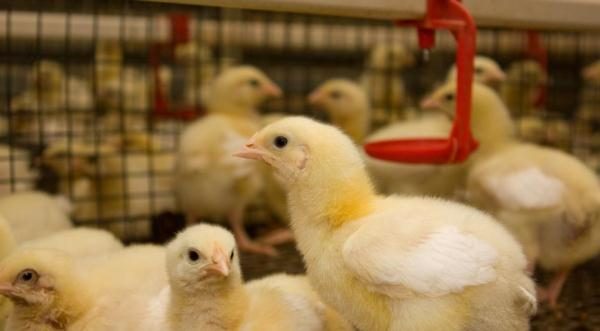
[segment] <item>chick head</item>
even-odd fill
[[[380,70],[389,69],[396,69],[396,70],[408,67],[414,65],[415,61],[414,55],[408,50],[406,46],[400,43],[391,44],[389,43],[383,43],[374,46],[369,55],[366,62],[366,66],[370,69]]]
[[[308,97],[309,103],[319,109],[324,111],[333,118],[346,118],[366,114],[369,110],[369,103],[367,95],[359,85],[347,79],[331,79],[318,86]]]
[[[489,141],[512,136],[514,132],[514,124],[507,109],[502,100],[496,92],[488,86],[478,83],[474,83],[472,88],[471,121],[471,126],[476,139]],[[452,119],[454,119],[456,107],[456,82],[450,81],[441,86],[433,92],[421,102],[421,108],[425,110],[434,110],[441,111],[446,114]]]
[[[0,264],[0,294],[10,299],[16,305],[32,306],[41,309],[46,309],[57,303],[65,295],[72,294],[79,283],[78,275],[69,257],[57,251],[42,249],[22,248],[14,252],[3,260]]]
[[[65,75],[62,67],[59,63],[52,61],[47,60],[43,60],[36,63],[32,68],[29,74],[29,80],[31,84],[38,88],[45,90],[49,89],[54,90],[60,89],[63,85],[65,80]]]
[[[299,116],[294,116],[278,121],[267,126],[258,132],[248,141],[243,149],[234,155],[240,157],[264,161],[273,168],[275,173],[286,185],[290,185],[302,178],[311,177],[315,175],[326,176],[343,176],[344,171],[352,171],[364,167],[361,157],[351,139],[338,129],[332,126],[320,123],[314,120]]]
[[[282,92],[280,88],[260,70],[251,66],[239,66],[227,69],[218,76],[213,83],[207,99],[209,108],[221,107],[225,104],[232,104],[240,108],[254,108],[258,106],[268,99],[281,96]]]
[[[476,56],[474,60],[474,66],[473,70],[474,74],[474,81],[495,88],[502,82],[506,80],[506,75],[497,62],[492,59],[488,57],[482,56]],[[447,77],[447,82],[455,81],[457,76],[457,72],[456,65],[453,65],[449,71]]]
[[[226,285],[232,283],[241,283],[242,279],[235,239],[230,232],[221,227],[205,224],[200,224],[188,228],[179,234],[167,247],[167,266],[170,284],[174,289],[193,292],[217,285]]]
[[[548,77],[546,72],[539,62],[532,60],[522,60],[511,64],[507,71],[507,79],[509,84],[518,87],[538,87],[548,83]]]

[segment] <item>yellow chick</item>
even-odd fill
[[[351,330],[350,326],[343,321],[336,313],[322,303],[305,278],[300,276],[275,275],[244,285],[235,240],[232,234],[222,227],[200,224],[187,229],[176,237],[167,247],[167,265],[169,284],[149,305],[146,330],[239,330],[257,331],[282,330],[298,331],[305,330]]]
[[[495,215],[499,221],[506,225],[522,244],[532,265],[538,262],[542,268],[558,272],[546,291],[540,291],[541,297],[548,300],[553,307],[556,303],[562,286],[570,270],[577,265],[595,256],[600,250],[600,224],[597,215],[600,205],[600,185],[594,172],[574,157],[558,150],[520,142],[512,133],[512,122],[504,105],[499,97],[487,87],[475,84],[473,92],[473,103],[472,126],[475,137],[481,141],[481,149],[475,156],[469,173],[466,191],[468,200],[475,205]],[[431,98],[442,108],[453,112],[454,103],[445,101],[455,94],[455,85],[447,84],[434,93]]]
[[[117,252],[123,249],[123,244],[113,235],[106,231],[98,229],[81,227],[59,231],[40,238],[23,242],[18,247],[23,248],[51,249],[63,252],[75,258],[84,258]]]
[[[188,223],[192,223],[203,217],[209,217],[219,221],[227,219],[233,230],[240,249],[265,254],[275,254],[274,248],[269,245],[257,243],[249,238],[244,227],[244,218],[246,207],[260,192],[262,185],[260,169],[253,163],[234,158],[230,155],[241,146],[248,137],[260,127],[260,119],[256,108],[269,98],[280,96],[282,91],[261,70],[248,66],[242,66],[227,69],[216,79],[211,88],[207,104],[208,115],[187,126],[181,134],[176,158],[174,188],[179,208],[186,214]]]
[[[367,57],[365,64],[365,69],[360,78],[360,85],[366,92],[373,107],[373,121],[376,126],[382,125],[399,118],[401,119],[407,117],[404,112],[408,102],[404,84],[401,74],[405,68],[413,66],[415,62],[414,56],[404,45],[396,43],[397,44],[382,43],[374,46]]]
[[[336,309],[357,328],[363,330],[528,330],[529,318],[536,305],[534,284],[526,273],[526,261],[518,244],[506,230],[487,215],[463,205],[432,198],[381,197],[375,193],[359,152],[348,137],[336,128],[303,117],[292,117],[267,126],[251,138],[237,156],[264,161],[272,166],[274,171],[285,180],[293,230],[300,250],[304,257],[310,282],[326,303]]]
[[[478,82],[489,86],[495,89],[499,89],[501,85],[506,79],[506,75],[497,62],[489,57],[479,55],[474,57],[474,66],[473,68],[474,80]],[[456,65],[453,65],[449,70],[445,82],[456,81],[457,73]]]
[[[137,273],[141,268],[129,267],[136,264],[136,260],[129,259],[129,264],[121,260],[120,269],[115,269],[112,257],[105,260],[107,264],[99,263],[91,267],[67,254],[56,250],[25,248],[16,251],[0,263],[0,294],[11,300],[13,305],[7,324],[7,330],[69,330],[78,331],[89,330],[106,331],[113,330],[122,331],[139,329],[140,322],[147,300],[155,295],[155,292],[146,292],[146,284],[154,275]],[[164,266],[164,262],[157,258],[156,264]],[[125,284],[124,279],[130,281]]]
[[[0,198],[0,213],[9,223],[15,239],[18,243],[48,235],[54,232],[67,229],[72,227],[70,216],[72,209],[71,203],[65,198],[61,196],[51,196],[45,193],[33,191],[9,194]]]

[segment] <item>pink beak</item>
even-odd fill
[[[432,97],[428,97],[421,101],[420,106],[421,109],[425,110],[429,109],[429,110],[433,109],[437,109],[441,108],[442,105],[441,104],[438,100]]]
[[[11,284],[5,283],[4,284],[0,284],[0,295],[9,296],[14,292],[14,288]]]
[[[315,105],[319,103],[321,101],[322,97],[322,93],[318,90],[315,90],[317,91],[313,91],[308,97],[308,100],[310,104]]]
[[[491,73],[488,80],[491,82],[502,82],[506,80],[506,74],[501,70],[493,70],[495,71]]]
[[[262,155],[263,155],[262,151],[258,149],[255,145],[255,138],[253,135],[248,141],[242,149],[234,153],[233,156],[247,159],[258,160],[262,160]]]
[[[225,277],[229,275],[231,268],[230,263],[226,255],[223,251],[219,246],[215,245],[212,257],[211,258],[213,263],[207,266],[205,269],[207,273]]]
[[[263,90],[265,94],[266,95],[272,97],[279,97],[282,95],[282,91],[278,86],[273,83],[269,83],[264,86]]]

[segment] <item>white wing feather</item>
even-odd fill
[[[438,296],[460,292],[466,287],[484,284],[496,279],[495,265],[498,258],[497,251],[492,246],[470,234],[462,233],[455,227],[451,226],[442,227],[431,233],[421,242],[407,250],[402,243],[407,238],[400,228],[403,222],[369,224],[360,229],[347,240],[343,248],[343,257],[346,264],[358,277],[374,290],[393,297],[401,297],[409,290],[425,296]],[[379,228],[380,237],[374,232],[375,226]]]
[[[529,167],[507,175],[497,176],[486,176],[483,181],[483,187],[494,196],[501,205],[508,209],[516,210],[521,209],[537,209],[550,208],[560,204],[562,199],[565,188],[562,182],[557,179],[547,175],[537,168],[533,167]]]

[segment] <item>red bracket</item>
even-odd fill
[[[155,118],[170,119],[174,119],[186,121],[190,121],[198,117],[203,113],[203,109],[199,108],[194,105],[188,105],[176,108],[172,106],[165,93],[162,89],[161,78],[159,73],[160,69],[160,60],[162,56],[166,56],[172,59],[174,56],[174,50],[177,45],[184,43],[189,42],[191,38],[190,33],[190,22],[189,15],[178,13],[169,15],[171,30],[171,39],[165,43],[158,43],[152,46],[149,57],[150,66],[153,68],[154,90],[153,98],[154,108],[152,116]]]
[[[473,66],[476,44],[476,27],[473,19],[459,0],[428,0],[426,17],[422,20],[400,21],[396,24],[404,26],[408,25],[417,27],[420,48],[429,49],[435,45],[435,30],[440,29],[445,29],[451,32],[457,43],[456,61],[457,69],[457,81],[456,114],[450,136],[446,139],[409,139],[384,141],[369,143],[364,146],[366,153],[375,158],[391,161],[406,163],[425,163],[434,164],[457,163],[464,161],[477,149],[478,145],[472,135],[470,127],[471,103],[471,95],[473,75]]]

